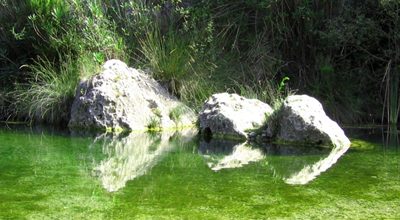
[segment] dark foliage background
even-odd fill
[[[25,119],[40,118],[45,121],[53,121],[42,109],[34,114],[18,105],[12,105],[23,91],[31,89],[31,84],[45,84],[49,82],[31,80],[35,74],[32,68],[24,68],[25,65],[38,65],[38,60],[48,60],[51,64],[42,68],[62,72],[59,67],[67,60],[76,66],[77,76],[81,80],[87,73],[78,66],[96,66],[111,58],[121,59],[134,66],[151,69],[159,80],[167,84],[172,91],[194,107],[200,106],[204,99],[213,92],[222,91],[236,92],[270,102],[290,92],[305,93],[316,97],[321,100],[328,114],[340,122],[349,124],[370,123],[397,123],[399,107],[398,92],[399,83],[400,25],[399,21],[400,3],[396,0],[193,0],[138,0],[134,1],[116,0],[70,0],[66,1],[52,0],[0,0],[0,115],[4,118]],[[283,77],[289,77],[285,92],[277,89]],[[55,102],[53,110],[62,104]],[[69,83],[76,83],[77,79],[73,78]]]

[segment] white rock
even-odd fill
[[[74,128],[88,128],[106,130],[145,130],[152,124],[162,128],[180,127],[194,124],[196,117],[193,111],[181,103],[174,97],[169,94],[161,85],[148,75],[135,69],[129,67],[121,61],[117,60],[109,60],[104,64],[101,72],[79,85],[71,111],[71,118],[69,123],[69,127]],[[180,113],[178,117],[171,118],[171,112],[178,109]]]
[[[273,110],[269,105],[255,99],[247,99],[236,94],[220,93],[211,96],[205,103],[199,115],[200,128],[203,132],[206,131],[216,134],[229,135],[247,138],[247,130],[259,128],[265,122],[266,116],[271,114]]]
[[[326,115],[320,102],[314,98],[306,95],[293,95],[287,97],[278,113],[278,117],[275,118],[276,122],[269,124],[274,124],[278,126],[272,129],[272,133],[280,140],[290,142],[295,142],[315,144],[321,144],[346,148],[346,147],[350,146],[350,142],[338,124],[332,120]]]

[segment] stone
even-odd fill
[[[204,133],[208,133],[241,138],[243,139],[248,138],[248,134],[251,130],[260,128],[264,123],[267,116],[273,112],[272,108],[267,104],[255,99],[248,99],[236,94],[220,93],[211,96],[205,103],[199,115],[200,130]]]
[[[277,140],[287,142],[294,142],[306,144],[310,144],[332,146],[338,146],[345,147],[350,146],[350,142],[338,124],[332,120],[326,115],[320,102],[315,98],[305,95],[293,95],[287,97],[284,101],[281,107],[271,120],[275,120],[268,123],[275,126],[268,127],[267,132],[269,136],[274,136]]]
[[[192,110],[180,102],[148,74],[133,68],[129,68],[124,62],[117,60],[109,60],[104,64],[100,73],[81,83],[78,87],[71,111],[71,117],[69,123],[69,128],[82,128],[100,130],[118,131],[127,130],[139,130],[173,128],[195,125],[196,116]]]
[[[248,134],[248,138],[251,139],[255,139],[257,137],[257,133],[255,132],[251,132]]]

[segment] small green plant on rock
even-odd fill
[[[283,99],[276,99],[272,107],[274,111],[273,112],[272,114],[268,116],[265,123],[267,127],[264,129],[268,129],[269,132],[272,137],[276,135],[280,128],[279,120],[281,117],[282,113]]]
[[[290,78],[285,76],[286,77],[283,77],[279,84],[278,91],[281,93],[283,93],[285,89],[287,86],[287,84],[286,84],[288,80],[289,82]]]
[[[159,117],[151,117],[149,122],[147,126],[148,130],[151,131],[160,131],[161,129],[161,122]]]
[[[161,118],[162,116],[162,115],[161,111],[157,108],[152,108],[152,111],[156,117]]]
[[[170,111],[169,116],[175,123],[178,123],[182,115],[186,113],[187,111],[187,107],[181,104],[175,107]]]

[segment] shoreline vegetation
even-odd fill
[[[391,0],[353,1],[346,0],[334,1],[304,1],[294,0],[272,1],[209,0],[195,1],[186,0],[132,1],[118,0],[94,1],[72,0],[0,0],[0,121],[38,123],[66,126],[70,116],[70,109],[78,83],[99,72],[101,65],[108,59],[119,59],[150,74],[165,86],[185,104],[198,111],[207,98],[217,92],[231,92],[250,98],[256,98],[273,106],[289,94],[296,92],[309,94],[319,99],[330,117],[342,124],[397,124],[400,103],[398,94],[400,53],[400,2]]]

